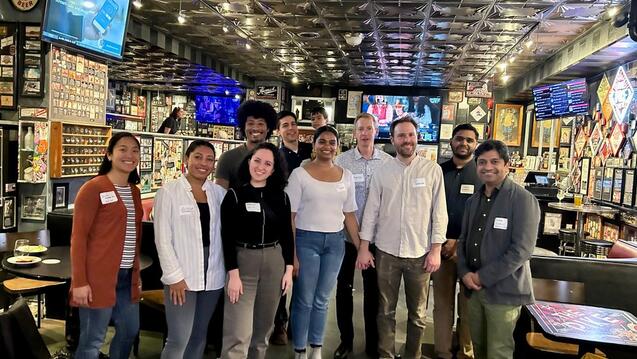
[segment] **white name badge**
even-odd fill
[[[425,187],[426,185],[425,178],[415,178],[414,181],[413,187],[415,188],[420,187]]]
[[[180,205],[179,210],[180,215],[188,215],[194,213],[194,206],[192,205]]]
[[[356,173],[358,174],[353,174],[354,183],[355,182],[364,182],[365,180],[364,174],[360,173]]]
[[[118,199],[114,191],[110,191],[108,192],[104,192],[100,193],[100,198],[101,202],[103,205],[116,202],[118,201]]]
[[[474,192],[474,185],[472,184],[462,184],[460,188],[460,194],[473,194]]]
[[[248,202],[245,204],[246,210],[246,211],[251,212],[261,212],[261,208],[260,203],[252,202]]]
[[[338,192],[342,192],[346,191],[346,188],[344,184],[341,183],[336,186],[336,191]]]
[[[508,219],[506,218],[500,217],[496,217],[494,223],[494,228],[497,229],[506,230],[508,227]]]

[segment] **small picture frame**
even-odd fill
[[[546,212],[544,219],[543,234],[548,235],[555,235],[559,234],[559,229],[561,228],[562,214],[560,213],[554,213]]]
[[[451,103],[461,103],[464,99],[464,91],[460,90],[450,90],[448,96],[448,102]]]
[[[16,202],[16,197],[11,196],[9,197],[2,197],[2,229],[10,229],[16,227],[16,210],[15,206]]]
[[[41,221],[45,221],[46,211],[46,195],[23,195],[22,200],[22,204],[21,219]]]
[[[68,208],[69,192],[69,183],[54,183],[53,187],[52,200],[52,210],[60,209],[64,209]]]
[[[589,182],[590,174],[591,163],[591,159],[590,157],[586,157],[581,159],[580,164],[581,168],[580,169],[581,176],[580,189],[580,194],[584,195],[588,195]]]

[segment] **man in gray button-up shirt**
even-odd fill
[[[513,331],[520,313],[521,305],[529,304],[534,301],[529,260],[536,243],[540,218],[540,211],[538,202],[532,194],[508,178],[508,169],[509,158],[507,146],[502,141],[490,140],[481,144],[475,151],[478,175],[484,184],[473,196],[468,199],[463,219],[462,230],[458,243],[458,274],[470,294],[468,306],[470,332],[476,359],[497,359],[512,358],[514,349]]]
[[[388,160],[393,159],[390,155],[374,147],[374,139],[377,133],[378,125],[377,121],[371,114],[361,113],[357,117],[354,123],[354,135],[357,141],[357,146],[336,157],[335,163],[340,166],[352,172],[355,184],[355,196],[358,209],[355,214],[360,224],[369,190],[369,186],[372,174]],[[338,277],[336,296],[336,309],[337,321],[341,336],[341,342],[334,355],[334,359],[345,358],[353,350],[354,328],[352,319],[353,311],[353,297],[352,293],[357,253],[356,247],[348,240],[344,257]],[[378,292],[376,270],[370,267],[362,272],[364,289],[364,312],[366,353],[371,357],[378,357],[377,351],[378,333],[376,323],[376,318],[378,310]],[[371,251],[375,252],[372,245]]]

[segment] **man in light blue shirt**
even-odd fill
[[[335,163],[340,166],[352,172],[355,183],[355,196],[358,209],[356,213],[357,221],[361,223],[371,177],[375,170],[381,166],[387,160],[393,157],[374,146],[374,139],[377,133],[378,125],[377,121],[371,114],[361,113],[357,117],[354,123],[354,135],[357,141],[357,146],[336,157]],[[348,240],[346,244],[346,251],[338,277],[336,297],[336,305],[337,321],[341,336],[341,343],[334,354],[334,358],[345,358],[352,351],[354,336],[354,330],[352,318],[353,308],[353,298],[352,293],[357,253],[356,247]],[[378,290],[375,268],[370,268],[362,272],[364,288],[364,312],[366,352],[371,357],[378,357],[377,349],[378,335],[376,323],[376,318],[378,307]],[[370,249],[374,251],[373,244]]]

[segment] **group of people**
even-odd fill
[[[435,351],[440,358],[451,358],[456,282],[461,281],[458,330],[460,337],[459,357],[510,358],[513,352],[513,330],[522,305],[533,301],[529,264],[539,225],[539,207],[533,195],[508,179],[508,150],[502,142],[489,140],[476,147],[479,133],[468,123],[455,128],[451,142],[454,158],[440,165],[416,155],[417,123],[407,115],[391,123],[391,140],[396,152],[395,159],[373,145],[379,124],[374,116],[363,112],[354,120],[356,147],[339,155],[339,134],[328,122],[324,108],[312,110],[312,125],[316,129],[312,145],[299,142],[296,114],[285,110],[277,114],[269,104],[247,100],[238,110],[238,121],[247,143],[220,155],[215,168],[216,152],[209,142],[195,139],[185,152],[185,175],[163,186],[156,194],[154,208],[154,235],[162,273],[168,333],[161,358],[202,358],[209,323],[218,301],[223,303],[222,342],[221,358],[264,358],[270,341],[284,344],[290,334],[296,358],[321,358],[328,304],[336,286],[336,310],[341,342],[333,357],[344,358],[352,352],[354,337],[352,293],[355,269],[362,269],[364,290],[365,351],[372,358],[398,357],[395,345],[396,310],[400,284],[403,279],[408,318],[404,358],[420,358],[430,277],[434,284]],[[110,358],[127,358],[139,327],[138,301],[140,296],[139,253],[142,210],[136,168],[139,161],[139,144],[133,135],[121,131],[112,137],[98,175],[84,184],[76,196],[72,238],[72,304],[79,306],[81,332],[76,358],[97,358],[110,320],[114,322],[116,332],[109,349]],[[283,143],[279,149],[266,141],[276,128]],[[289,321],[285,294],[292,292]],[[215,182],[207,180],[214,170]]]

